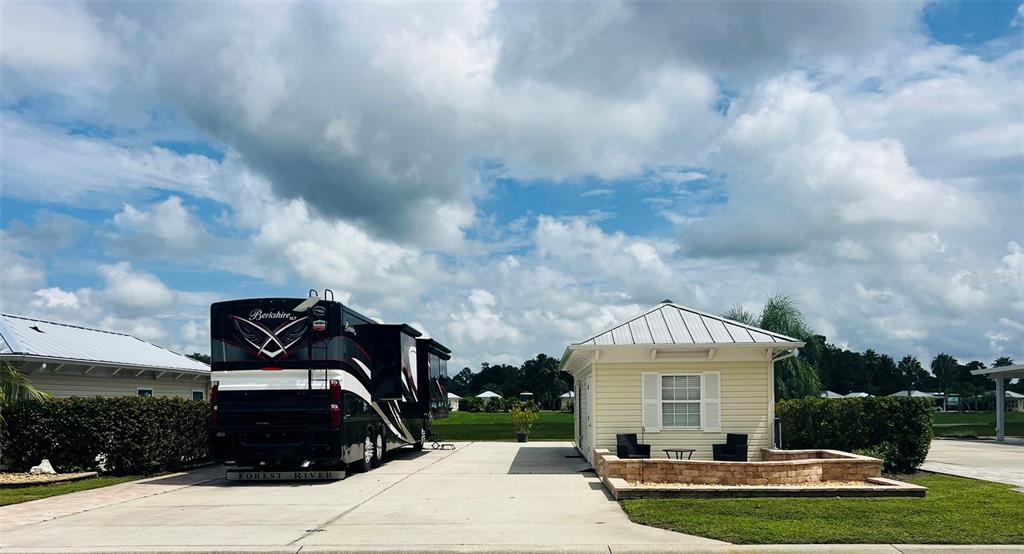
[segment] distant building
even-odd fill
[[[459,404],[461,397],[450,392],[448,392],[447,395],[449,406],[449,411],[459,411]]]
[[[133,336],[126,334],[0,313],[0,361],[9,363],[26,375],[36,388],[57,397],[84,396],[169,396],[207,400],[210,381],[210,369],[208,365]]]
[[[903,390],[887,395],[891,397],[903,396],[907,396],[917,398],[930,398],[935,399],[941,397],[940,393],[936,393],[924,392],[916,390]]]
[[[475,396],[480,399],[484,402],[488,402],[492,399],[499,398],[503,398],[499,395],[491,391],[485,391]]]
[[[821,398],[843,398],[844,396],[840,394],[828,390],[824,390],[817,395]]]
[[[519,394],[519,400],[523,401],[524,402],[531,401],[535,398],[532,392],[524,391]]]
[[[570,391],[563,394],[559,397],[559,408],[564,411],[568,411],[570,406],[574,401],[574,391]]]

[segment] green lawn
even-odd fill
[[[784,498],[662,499],[627,500],[621,503],[632,521],[674,531],[742,544],[799,543],[1024,544],[1024,494],[1011,492],[1012,486],[949,476],[921,473],[906,480],[929,487],[926,498]]]
[[[24,487],[0,489],[0,506],[19,503],[54,496],[113,485],[142,478],[141,476],[123,476],[119,477],[95,477],[71,482],[39,485]]]
[[[515,441],[515,431],[509,413],[477,413],[454,411],[448,418],[435,420],[433,424],[434,431],[441,439],[449,441],[494,441]],[[529,435],[530,440],[573,440],[573,413],[541,411],[539,421]]]
[[[956,412],[935,413],[933,428],[935,436],[946,437],[995,436],[995,412],[963,413]],[[1024,412],[1005,412],[1005,432],[1007,436],[1024,436]]]

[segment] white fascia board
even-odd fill
[[[1005,378],[1024,378],[1024,364],[1017,364],[1017,365],[994,367],[971,371],[971,375],[978,375],[989,376],[995,378],[1000,374]]]
[[[211,371],[195,369],[153,366],[133,364],[128,364],[80,359],[73,359],[20,354],[5,354],[0,356],[0,361],[5,361],[15,363],[21,362],[55,364],[60,365],[71,365],[101,368],[150,371],[160,371],[198,375],[209,375]]]

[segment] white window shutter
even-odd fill
[[[644,372],[642,375],[642,422],[643,430],[647,432],[655,432],[660,431],[661,426],[660,385],[659,374],[652,372]]]
[[[704,372],[702,380],[703,385],[702,398],[703,413],[702,416],[702,427],[704,432],[721,432],[721,424],[720,372],[715,371],[713,372]]]

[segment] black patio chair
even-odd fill
[[[651,446],[646,444],[640,444],[637,440],[637,436],[634,432],[633,434],[617,434],[617,456],[621,459],[650,459]]]
[[[716,461],[731,461],[744,462],[748,461],[748,434],[736,434],[728,433],[725,444],[713,444],[713,459]]]

